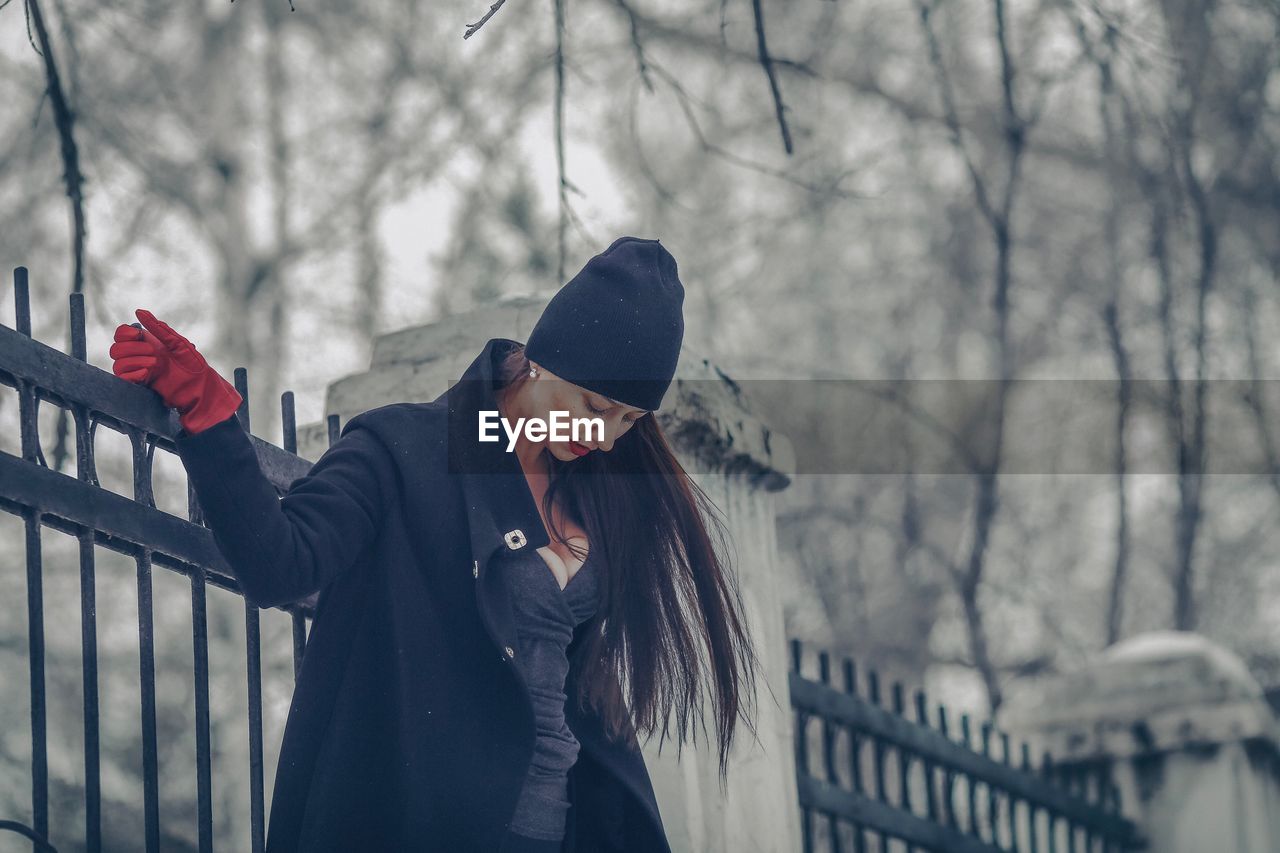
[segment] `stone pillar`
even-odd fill
[[[1138,824],[1153,853],[1204,853],[1210,851],[1265,853],[1280,850],[1280,726],[1259,685],[1236,655],[1198,635],[1181,632],[1158,632],[1135,637],[1110,648],[1093,663],[1077,672],[1053,680],[1009,704],[1000,717],[1000,727],[1050,753],[1057,763],[1111,761],[1124,815]]]
[[[685,745],[679,758],[670,733],[659,753],[656,735],[643,749],[674,853],[769,853],[799,849],[800,833],[784,630],[775,529],[774,494],[787,486],[794,464],[789,443],[751,416],[739,387],[687,345],[660,417],[666,434],[686,467],[722,512],[731,536],[736,575],[761,670],[757,674],[756,737],[741,723],[736,733],[725,792],[721,792],[715,751],[713,722],[707,714],[707,739],[695,721],[698,743]],[[361,411],[391,402],[431,400],[447,390],[493,336],[526,341],[551,294],[513,298],[441,322],[390,333],[376,340],[370,371],[334,382],[328,389],[325,415],[338,414],[343,423]],[[299,454],[316,460],[328,444],[323,423],[299,428]]]

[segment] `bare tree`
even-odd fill
[[[991,302],[991,335],[998,375],[991,424],[992,434],[974,473],[975,494],[969,557],[955,578],[966,622],[972,658],[985,686],[991,711],[995,712],[1002,704],[1003,690],[990,647],[979,599],[990,537],[999,512],[999,483],[1009,389],[1015,372],[1009,325],[1014,243],[1013,220],[1026,146],[1026,138],[1035,123],[1035,114],[1026,114],[1016,90],[1017,68],[1013,58],[1006,7],[1003,0],[992,0],[991,10],[994,38],[1000,57],[999,85],[1003,133],[1003,179],[1000,185],[982,173],[973,156],[960,121],[950,77],[933,21],[936,6],[922,2],[919,6],[920,19],[939,90],[952,145],[966,167],[979,211],[989,228],[995,252]]]

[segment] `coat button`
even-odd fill
[[[504,539],[507,545],[510,550],[516,550],[527,544],[527,540],[521,529],[514,529],[504,534]]]
[[[512,647],[506,646],[504,650],[508,658],[514,658],[515,653]]]

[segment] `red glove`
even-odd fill
[[[159,394],[166,405],[179,410],[181,426],[190,434],[195,434],[225,420],[236,412],[243,400],[235,388],[210,367],[204,358],[189,341],[144,309],[137,309],[135,313],[145,328],[125,323],[117,327],[110,354],[114,361],[113,372],[125,380],[146,385]]]

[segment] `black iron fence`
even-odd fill
[[[838,686],[834,681],[829,653],[818,651],[816,680],[805,675],[805,651],[801,642],[792,640],[789,688],[795,719],[795,743],[804,853],[931,851],[954,853],[1126,851],[1144,847],[1135,826],[1120,815],[1119,793],[1111,781],[1109,764],[1057,766],[1047,754],[1034,763],[1025,743],[1015,753],[1006,734],[996,732],[988,721],[975,726],[966,714],[953,724],[944,707],[931,708],[924,693],[917,690],[909,702],[899,682],[884,697],[877,673],[868,672],[861,687],[854,662],[841,660]]]
[[[19,267],[14,273],[16,330],[0,324],[0,383],[17,391],[21,455],[0,451],[0,507],[21,519],[25,530],[27,632],[30,684],[30,817],[0,814],[0,839],[26,836],[36,851],[50,851],[49,739],[42,529],[53,529],[78,539],[83,739],[83,843],[74,847],[95,853],[102,850],[104,813],[100,748],[101,720],[95,558],[99,547],[125,555],[135,561],[140,709],[142,833],[129,850],[214,849],[210,725],[210,672],[207,594],[211,587],[239,594],[238,586],[202,519],[194,494],[188,486],[186,519],[157,508],[153,487],[155,450],[173,451],[178,419],[149,389],[132,385],[86,362],[83,295],[70,295],[71,356],[32,339],[27,271]],[[153,601],[153,571],[158,567],[189,582],[195,743],[195,828],[170,839],[168,824],[162,834],[156,694],[156,648]],[[264,848],[262,651],[259,609],[241,599],[246,654],[249,788],[249,846],[256,853]],[[264,473],[282,491],[313,464],[297,456],[292,392],[282,395],[283,449],[252,437]],[[132,498],[100,487],[94,444],[100,426],[125,436],[132,449]],[[38,416],[42,402],[64,409],[73,422],[76,470],[74,476],[50,469],[42,447]],[[294,677],[300,666],[314,599],[281,608],[292,617]],[[246,371],[237,368],[234,382],[245,401],[237,415],[248,430],[249,415]],[[330,443],[338,437],[338,418],[332,415],[327,422]],[[68,827],[57,826],[61,837],[72,836]]]

